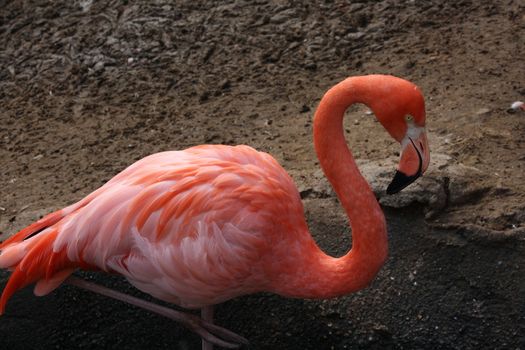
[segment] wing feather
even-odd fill
[[[278,227],[279,217],[303,215],[299,196],[289,176],[272,157],[246,146],[235,147],[215,145],[194,147],[183,151],[158,153],[145,158],[128,167],[99,189],[78,203],[65,209],[51,241],[50,261],[54,261],[53,254],[60,254],[61,259],[86,267],[95,266],[103,270],[121,273],[140,289],[164,300],[175,302],[188,307],[195,307],[219,302],[241,294],[264,289],[264,271],[258,270],[261,257],[270,247],[276,235],[282,235]],[[54,279],[51,275],[37,286],[37,293],[44,293],[55,287],[62,277]],[[21,249],[10,249],[2,258],[4,265],[21,258],[19,251],[27,251],[21,241]],[[60,272],[49,268],[54,275]]]

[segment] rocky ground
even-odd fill
[[[311,230],[325,250],[341,255],[348,247],[346,220],[334,195],[319,171],[312,145],[312,117],[321,95],[332,85],[350,75],[386,73],[406,78],[419,85],[425,96],[432,161],[427,175],[395,198],[382,195],[398,159],[399,148],[361,105],[349,110],[345,124],[349,144],[387,212],[391,242],[391,257],[372,287],[346,298],[322,302],[288,300],[266,294],[232,300],[219,308],[219,322],[251,339],[253,349],[406,348],[525,348],[525,180],[525,112],[507,110],[513,101],[524,100],[525,6],[522,1],[338,1],[292,2],[280,1],[92,1],[48,2],[0,1],[0,233],[4,237],[45,214],[81,199],[135,160],[155,152],[206,143],[247,144],[273,154],[293,176],[301,192]],[[96,347],[141,348],[151,344],[159,348],[194,348],[199,340],[171,323],[66,286],[44,299],[32,299],[29,289],[16,296],[0,322],[0,344],[16,348]],[[125,282],[89,276],[132,293]]]

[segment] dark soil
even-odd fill
[[[476,189],[460,203],[446,206],[425,222],[422,207],[387,211],[391,244],[389,260],[370,288],[347,297],[326,301],[291,300],[267,294],[242,297],[217,307],[217,323],[246,336],[254,349],[434,348],[451,349],[525,349],[525,236],[505,233],[525,228],[525,113],[507,113],[511,102],[525,99],[525,6],[521,0],[495,1],[318,1],[312,2],[258,1],[68,1],[38,2],[0,1],[0,234],[5,237],[45,214],[81,199],[135,160],[155,152],[183,148],[204,143],[247,144],[274,155],[297,180],[319,171],[312,145],[312,115],[325,89],[350,75],[386,73],[404,77],[420,86],[426,97],[431,149],[483,174],[472,186]],[[198,349],[200,340],[171,321],[66,285],[46,297],[36,298],[28,288],[14,296],[0,322],[0,347],[12,349],[49,348],[149,348]],[[347,222],[334,196],[305,196],[306,213],[312,232],[322,247],[334,255],[342,255],[349,247]],[[348,140],[357,158],[377,161],[400,151],[373,119],[364,116],[364,108],[354,108],[347,119]],[[88,277],[132,294],[141,294],[119,278],[90,273]],[[473,227],[501,233],[497,239],[473,233]],[[9,273],[1,272],[1,285]],[[444,232],[438,226],[456,228]]]

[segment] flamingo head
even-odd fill
[[[401,146],[400,161],[393,179],[387,189],[387,194],[395,194],[409,185],[422,175],[428,167],[430,159],[429,149],[425,127],[426,117],[424,99],[418,87],[412,83],[402,79],[390,76],[382,76],[380,87],[381,98],[376,99],[369,105],[380,122],[394,139],[399,142]]]
[[[404,137],[400,140],[401,148],[401,156],[398,168],[391,183],[387,188],[387,194],[394,194],[400,191],[413,182],[423,174],[428,167],[430,159],[428,142],[424,126],[417,125],[414,121],[414,116],[406,115],[406,131]]]

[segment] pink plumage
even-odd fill
[[[20,239],[3,242],[0,267],[17,266],[47,236],[53,235],[52,252],[67,252],[59,264],[74,265],[120,273],[138,288],[160,299],[193,308],[213,304],[266,287],[263,270],[254,273],[263,254],[269,247],[268,235],[289,230],[282,225],[300,224],[305,227],[300,198],[291,179],[280,165],[270,156],[247,146],[208,145],[195,147],[182,151],[165,152],[152,155],[133,164],[83,200],[61,211],[61,218],[38,234],[19,243]],[[8,296],[13,290],[10,286],[18,280],[13,277],[5,290],[1,305],[2,311]],[[26,280],[19,287],[46,277],[35,274],[24,275]],[[276,222],[268,226],[276,216],[287,217],[287,221]],[[67,278],[69,274],[61,274],[61,280]],[[49,265],[52,271],[47,275],[52,275],[56,269]],[[56,281],[51,287],[56,287],[62,281]],[[53,290],[49,287],[44,292]]]

